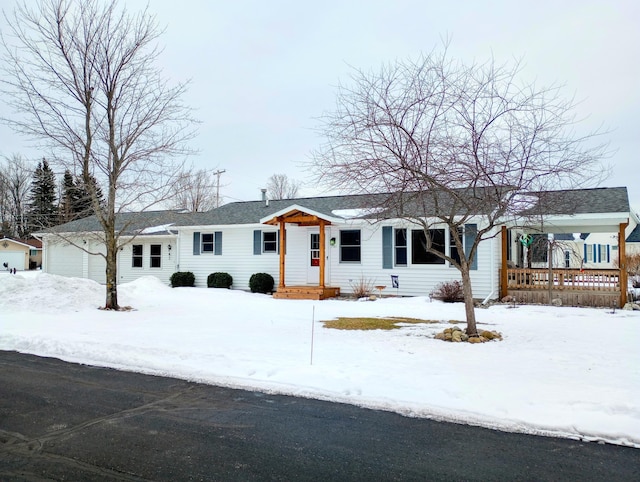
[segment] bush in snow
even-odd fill
[[[266,273],[255,273],[250,277],[249,284],[250,289],[252,293],[269,293],[273,291],[274,283],[274,279],[270,274]]]
[[[195,275],[191,272],[176,272],[171,275],[170,280],[171,286],[175,288],[176,287],[182,287],[184,286],[189,287],[193,287],[195,284]]]
[[[232,286],[233,280],[231,275],[225,272],[216,272],[210,274],[207,279],[207,286],[210,288],[229,288]]]
[[[443,282],[436,286],[436,287],[430,294],[431,297],[448,303],[459,302],[464,301],[463,289],[461,281],[449,281],[447,282]]]

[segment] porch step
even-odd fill
[[[301,286],[300,286],[289,286],[285,287],[282,287],[273,293],[273,298],[280,299],[296,299],[321,300],[339,296],[340,292],[340,288],[336,287]]]

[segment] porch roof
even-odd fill
[[[281,222],[296,224],[303,226],[315,226],[319,225],[321,220],[328,225],[344,222],[344,219],[338,218],[334,216],[330,216],[312,209],[302,207],[296,204],[294,204],[260,219],[260,224],[277,225]]]

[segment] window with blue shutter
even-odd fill
[[[261,255],[262,253],[262,234],[261,230],[254,230],[253,235],[253,254],[256,255]]]
[[[393,247],[392,243],[393,229],[391,226],[382,226],[382,254],[383,260],[382,265],[383,269],[391,269],[393,266]]]
[[[469,254],[477,236],[477,224],[465,224],[464,229],[464,244],[465,254],[468,258]],[[478,257],[477,248],[476,250],[470,264],[470,270],[478,270],[478,263],[477,259]]]
[[[193,254],[196,255],[200,255],[200,232],[194,232],[193,235]]]
[[[222,232],[218,231],[214,233],[214,255],[221,255],[222,253]]]

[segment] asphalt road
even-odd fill
[[[60,360],[0,351],[0,481],[83,480],[168,481],[195,480],[484,480],[596,480],[609,481],[640,480],[640,449],[507,433],[467,426],[404,417],[393,413],[363,409],[347,405],[197,384],[179,380],[65,363]]]

